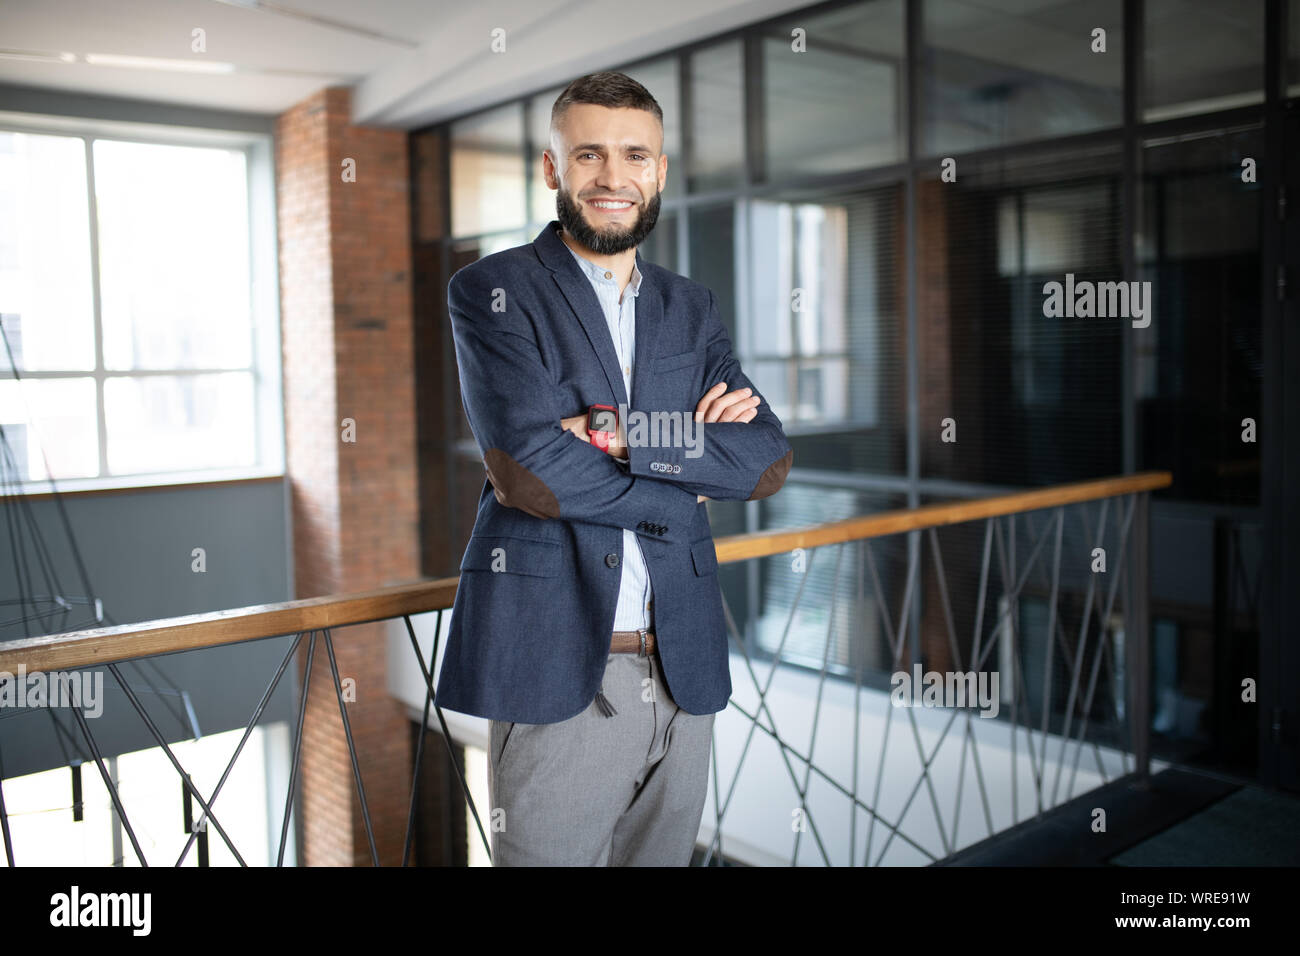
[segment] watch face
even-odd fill
[[[589,430],[593,431],[614,432],[617,430],[617,414],[613,410],[595,410],[591,415]]]

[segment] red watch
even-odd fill
[[[610,444],[617,436],[618,415],[616,407],[607,405],[594,404],[589,407],[587,423],[587,429],[592,444],[604,451],[608,452]]]

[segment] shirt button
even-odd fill
[[[605,556],[605,562],[608,567],[613,568],[618,566],[619,562],[619,556],[615,553],[610,553]]]
[[[630,367],[628,366],[624,366],[624,370],[625,374],[630,374]]]
[[[603,276],[607,279],[611,279],[613,276],[611,271],[606,271]]]

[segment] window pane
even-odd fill
[[[463,258],[466,264],[492,254],[532,242],[535,238],[535,234],[528,234],[523,231],[510,231],[512,232],[492,234],[474,239],[458,240],[453,245],[454,255],[459,259]]]
[[[254,465],[256,458],[256,436],[250,424],[255,420],[252,373],[243,372],[179,376],[111,377],[105,381],[104,392],[109,472],[116,475]]]
[[[904,377],[901,298],[899,188],[890,186],[865,192],[807,200],[760,200],[750,203],[748,305],[740,310],[743,354],[764,360],[755,367],[771,392],[764,393],[791,436],[797,458],[804,466],[902,475],[905,468],[903,403]]]
[[[1147,120],[1234,107],[1263,101],[1264,23],[1264,4],[1259,2],[1227,3],[1217,0],[1145,0],[1144,115]]]
[[[678,271],[677,213],[662,211],[654,228],[638,249],[644,259],[674,272]]]
[[[80,138],[0,132],[0,319],[18,370],[89,370],[94,368],[93,307],[84,143]],[[9,357],[0,338],[0,368],[9,369]]]
[[[1152,281],[1156,306],[1154,318],[1136,342],[1139,468],[1171,470],[1175,485],[1162,495],[1244,505],[1258,504],[1260,472],[1260,444],[1242,441],[1243,418],[1259,419],[1262,379],[1260,273],[1261,186],[1241,181],[1241,159],[1263,154],[1263,134],[1252,130],[1148,146],[1143,155],[1142,242],[1139,246],[1140,278]]]
[[[251,359],[251,307],[245,154],[238,150],[172,146],[96,140],[94,152],[105,367],[112,369],[152,369],[249,366]]]
[[[738,251],[737,232],[737,207],[730,203],[722,205],[690,208],[688,214],[689,254],[689,277],[708,286],[716,298],[720,317],[738,355],[745,355],[746,344],[738,338],[736,325],[738,285],[736,280]]]
[[[762,106],[767,179],[771,182],[798,175],[833,173],[876,166],[899,160],[903,152],[902,94],[904,77],[903,9],[902,0],[872,0],[813,16],[798,16],[766,29],[762,38],[763,81]],[[799,38],[792,33],[802,29],[807,50],[798,53]]]
[[[452,123],[451,174],[453,235],[462,236],[520,227],[525,224],[525,176],[522,109],[521,103],[514,103]]]
[[[625,70],[626,74],[643,85],[658,102],[664,115],[664,140],[663,151],[668,157],[668,170],[666,184],[662,197],[666,200],[678,197],[684,189],[681,143],[682,119],[680,105],[680,89],[677,57],[667,57],[650,63]]]
[[[789,553],[759,561],[758,619],[749,622],[759,652],[770,657],[781,647],[781,660],[820,671],[824,657],[830,674],[887,673],[896,669],[871,577],[873,567],[890,614],[897,615],[907,578],[907,540],[904,534],[870,540],[872,566],[867,565],[865,552],[850,542],[806,551],[803,570],[794,573]],[[805,484],[790,480],[778,494],[761,501],[761,528],[782,528],[811,525],[906,507],[905,496],[845,487]],[[746,593],[744,564],[725,567],[722,581],[731,606],[743,614],[749,603],[736,597]],[[857,603],[857,581],[867,582],[861,604]]]
[[[98,474],[98,448],[95,383],[91,377],[70,379],[0,380],[0,419],[13,459],[0,461],[0,472],[5,478],[20,481],[42,481],[51,476],[56,480],[94,476]]]
[[[1048,282],[1113,282],[1122,280],[1120,250],[1120,156],[1118,146],[1098,146],[1091,149],[963,165],[956,182],[941,182],[937,175],[918,183],[918,354],[921,476],[1016,486],[1053,484],[1114,474],[1123,471],[1121,398],[1122,336],[1140,334],[1125,317],[1047,317],[1044,288]]]
[[[1024,5],[1013,11],[1004,4],[992,5],[972,0],[924,0],[922,84],[923,89],[922,148],[928,155],[945,154],[1114,126],[1122,123],[1122,0],[1096,0]],[[1106,52],[1092,52],[1094,28],[1105,29]]]
[[[689,56],[692,110],[689,118],[693,156],[689,177],[689,190],[695,192],[738,187],[743,178],[744,146],[742,75],[742,46],[740,41],[730,41],[697,51]]]

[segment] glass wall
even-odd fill
[[[1142,101],[1145,119],[1152,120],[1258,103],[1264,99],[1264,2],[1223,3],[1218,0],[1144,0],[1144,45],[1143,68],[1146,81]]]
[[[1155,140],[1144,143],[1138,257],[1141,279],[1152,282],[1157,312],[1136,357],[1136,389],[1139,466],[1144,469],[1168,469],[1174,476],[1174,498],[1257,506],[1260,492],[1260,445],[1241,440],[1245,420],[1258,420],[1262,386],[1261,319],[1261,185],[1242,181],[1242,160],[1263,155],[1263,130],[1255,129],[1215,131],[1176,140]]]
[[[758,36],[761,83],[762,178],[775,182],[806,175],[851,171],[897,161],[903,157],[904,105],[902,101],[904,73],[903,3],[899,0],[876,0],[793,17],[759,29]]]
[[[1155,494],[1152,529],[1154,627],[1160,641],[1161,730],[1177,737],[1195,717],[1213,680],[1169,675],[1225,618],[1216,595],[1237,595],[1223,574],[1258,575],[1259,445],[1241,442],[1241,421],[1260,415],[1263,289],[1261,186],[1241,174],[1244,160],[1263,156],[1265,4],[1200,0],[1144,0],[1134,31],[1140,50],[1126,50],[1125,0],[991,5],[970,0],[860,0],[820,4],[621,67],[648,87],[664,109],[669,172],[661,218],[641,254],[712,289],[739,360],[782,420],[795,450],[794,467],[781,494],[763,501],[710,503],[714,535],[812,523],[921,503],[1152,469],[1172,470],[1174,488]],[[450,131],[451,239],[443,240],[451,267],[532,239],[555,212],[539,168],[557,86],[441,126]],[[795,594],[780,560],[723,568],[724,593],[750,651],[817,667],[827,621],[796,618],[790,640],[777,649]],[[1150,283],[1144,302],[1150,318],[1052,316],[1045,300],[1050,282]],[[831,632],[833,672],[890,668],[880,634],[855,659],[850,635],[873,617],[858,609]],[[1300,0],[1292,0],[1279,93],[1300,94]],[[829,550],[805,585],[824,602],[837,585]],[[906,564],[882,548],[876,559],[888,588],[897,586]],[[477,489],[482,479],[472,442],[461,441],[463,477]],[[1126,56],[1136,65],[1140,89],[1124,85]],[[953,556],[954,587],[975,569]],[[1231,612],[1237,640],[1256,623]],[[862,558],[845,552],[842,573],[855,574]],[[1247,541],[1226,561],[1223,540]]]
[[[1046,485],[1123,472],[1121,398],[1123,321],[1045,316],[1043,287],[1049,282],[1106,281],[1121,272],[1120,153],[1117,145],[1102,143],[1088,150],[999,157],[989,162],[959,162],[956,183],[928,175],[918,185],[918,281],[926,290],[918,304],[922,476],[993,485]]]
[[[932,0],[923,4],[922,91],[922,140],[925,153],[938,155],[1119,126],[1122,120],[1122,83],[1123,41],[1121,0],[1095,0],[1089,3],[991,4],[969,0]]]

